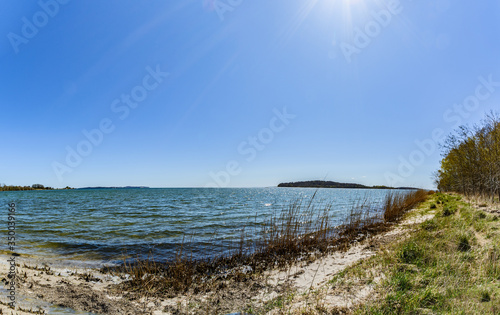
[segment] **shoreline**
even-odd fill
[[[20,294],[30,298],[36,298],[35,302],[20,304],[24,309],[31,308],[35,309],[39,307],[38,303],[43,303],[42,307],[47,308],[49,304],[63,306],[81,312],[76,314],[87,314],[100,310],[109,310],[105,314],[125,314],[147,309],[148,314],[175,314],[175,309],[181,310],[189,307],[190,301],[207,302],[218,294],[217,291],[201,294],[188,294],[159,300],[144,298],[132,303],[126,300],[125,296],[107,288],[116,286],[126,280],[117,275],[104,274],[97,268],[87,268],[68,265],[67,267],[55,265],[43,259],[17,257],[16,261],[19,265],[16,270],[20,275],[22,285],[17,288]],[[429,216],[402,222],[394,226],[390,231],[375,235],[360,242],[355,241],[347,251],[338,251],[297,264],[286,270],[274,269],[265,272],[260,279],[256,279],[253,284],[259,283],[250,300],[257,305],[264,305],[286,291],[295,291],[300,295],[319,288],[334,276],[359,261],[370,257],[376,254],[379,247],[405,232],[404,226],[421,222]],[[354,303],[348,299],[338,297],[333,306],[348,307]],[[7,256],[1,255],[0,273],[4,274],[7,270]],[[5,312],[10,310],[3,304],[5,297],[1,297],[2,304],[0,308]],[[18,311],[19,315],[32,314],[34,313]],[[359,295],[353,300],[358,302],[362,300]],[[228,285],[229,291],[238,287]],[[168,308],[173,312],[163,312]],[[93,300],[94,303],[85,303]],[[298,303],[296,308],[302,304]]]
[[[93,311],[97,314],[133,314],[139,310],[148,310],[148,314],[175,314],[175,309],[187,308],[192,299],[199,303],[207,302],[218,294],[217,290],[203,294],[188,294],[162,299],[143,298],[136,302],[125,301],[127,297],[108,287],[115,287],[129,279],[116,275],[102,273],[99,268],[88,268],[72,265],[71,262],[59,263],[41,258],[34,258],[16,257],[17,271],[21,285],[16,288],[19,295],[35,300],[29,303],[23,302],[18,305],[25,309],[48,309],[49,305],[61,305],[67,308],[67,314],[74,314],[69,311],[74,309],[82,314],[89,314]],[[257,279],[250,282],[260,289],[254,290],[251,299],[258,305],[262,305],[272,300],[284,292],[290,290],[297,290],[299,294],[323,284],[331,276],[343,270],[357,261],[376,255],[373,247],[367,246],[377,235],[360,242],[356,242],[345,252],[337,251],[322,257],[314,258],[310,257],[302,263],[293,266],[285,271],[279,268],[268,270]],[[9,256],[0,255],[0,274],[7,273]],[[241,289],[237,284],[229,282],[225,285],[228,292]],[[0,309],[4,312],[11,310],[5,306],[5,296],[1,296]],[[31,312],[17,311],[19,315],[34,314]],[[172,312],[163,312],[169,308]],[[93,300],[94,303],[86,303]],[[98,311],[107,311],[102,313]]]
[[[211,305],[217,305],[213,311],[222,314],[254,307],[262,310],[269,308],[268,304],[291,292],[302,294],[323,285],[330,278],[356,262],[375,255],[380,244],[386,242],[385,237],[394,237],[394,232],[401,224],[390,224],[388,228],[372,237],[369,231],[362,235],[357,235],[352,239],[348,239],[347,250],[343,251],[339,248],[329,253],[311,252],[298,258],[290,267],[273,268],[259,272],[242,266],[228,270],[224,273],[219,273],[205,280],[207,285],[205,291],[196,291],[197,287],[178,294],[168,294],[162,297],[134,293],[130,288],[124,292],[124,282],[130,279],[130,276],[113,272],[103,273],[102,269],[90,268],[81,268],[69,265],[65,267],[50,262],[41,258],[33,258],[17,257],[18,267],[19,294],[35,298],[48,303],[99,314],[135,314],[139,312],[146,314],[196,314],[205,309],[210,309]],[[0,266],[2,273],[6,271],[7,265],[1,262]]]

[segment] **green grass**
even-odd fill
[[[434,218],[415,226],[409,237],[389,245],[377,255],[348,269],[331,281],[330,285],[339,285],[347,283],[356,277],[372,280],[383,275],[383,279],[375,288],[375,298],[363,305],[359,305],[352,313],[359,314],[498,314],[500,310],[500,243],[499,222],[495,216],[474,209],[458,196],[438,193],[422,205],[417,212],[424,213],[432,208],[437,212]]]

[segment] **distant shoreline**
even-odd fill
[[[38,190],[36,191],[45,190],[55,190],[72,189],[68,187],[64,188],[58,188],[60,189],[49,187],[44,187],[43,185],[23,186],[6,185],[2,185],[1,187],[0,185],[0,191],[29,191]]]
[[[332,188],[355,189],[382,189],[405,190],[418,190],[422,188],[408,187],[399,187],[377,186],[366,186],[361,184],[351,183],[343,183],[328,181],[304,181],[298,182],[281,183],[276,186],[282,188]],[[71,187],[59,188],[46,187],[40,188],[33,188],[30,186],[0,186],[0,191],[37,191],[60,190],[101,190],[124,189],[152,189],[159,188],[163,189],[176,188],[201,188],[199,187],[159,187],[137,186],[130,186],[110,187],[100,186],[75,188]],[[236,188],[265,188],[267,187],[233,187]],[[216,186],[211,188],[217,188]],[[268,188],[274,187],[272,186]]]
[[[92,187],[72,188],[74,187],[56,188],[48,187],[38,188],[34,188],[31,186],[0,186],[0,191],[36,191],[59,190],[81,190],[104,189],[150,189],[150,187],[142,186],[133,186],[113,187],[102,187],[100,186]]]
[[[150,187],[142,186],[133,186],[115,187],[104,187],[99,186],[95,187],[88,187],[76,188],[74,189],[80,190],[97,189],[150,189]]]
[[[280,183],[277,187],[303,188],[337,188],[360,189],[387,189],[408,190],[418,190],[421,188],[409,187],[400,187],[376,186],[366,186],[361,184],[353,183],[343,183],[331,181],[314,180],[312,181],[304,181],[284,183]]]

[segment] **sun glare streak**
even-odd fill
[[[386,28],[391,28],[393,32],[398,33],[400,37],[407,44],[418,41],[419,36],[418,31],[405,14],[401,14],[407,4],[398,1],[368,0],[331,0],[324,3],[322,13],[322,18],[333,18],[330,29],[326,30],[331,41],[332,50],[329,54],[331,59],[335,59],[337,54],[340,52],[350,61],[350,57],[357,54],[384,32]],[[360,44],[360,38],[367,44]],[[380,20],[387,19],[385,22]]]
[[[285,41],[289,40],[290,38],[294,36],[294,35],[303,23],[310,13],[315,7],[317,4],[319,0],[309,0],[304,3],[294,17],[292,21],[284,32],[283,37]]]
[[[351,36],[357,20],[368,14],[368,8],[365,0],[332,0],[323,2],[323,12],[324,10],[323,18],[335,20],[334,23],[336,27],[332,31],[336,32],[334,37],[347,37]]]

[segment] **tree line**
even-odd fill
[[[443,157],[440,168],[436,174],[436,182],[437,186],[440,191],[449,191],[461,193],[465,195],[480,195],[489,197],[493,199],[500,196],[500,120],[498,115],[492,112],[485,117],[480,125],[470,126],[462,126],[454,133],[448,136],[443,145]]]
[[[18,186],[10,185],[0,184],[0,191],[15,191],[34,190],[52,190],[55,188],[49,187],[45,187],[44,185],[38,184],[34,184],[31,186]]]

